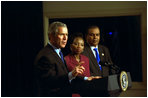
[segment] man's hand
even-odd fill
[[[99,79],[103,77],[100,76],[90,76],[90,78],[89,76],[87,80],[90,81],[94,79]]]
[[[72,69],[72,76],[75,77],[79,74],[83,74],[83,73],[85,70],[86,69],[82,66],[80,65],[84,63],[84,61],[79,62],[78,64],[74,69],[73,71]]]

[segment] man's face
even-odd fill
[[[52,35],[50,38],[50,41],[52,44],[53,45],[57,48],[65,48],[66,44],[67,44],[68,36],[68,29],[65,27],[58,27],[58,32],[56,32],[56,35]]]
[[[87,43],[91,46],[95,46],[95,47],[99,44],[100,38],[100,32],[99,28],[92,28],[88,30],[88,34],[86,36]]]

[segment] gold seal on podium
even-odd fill
[[[126,91],[128,87],[128,77],[126,72],[124,71],[122,71],[120,75],[120,83],[121,89],[122,91]]]

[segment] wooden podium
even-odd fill
[[[76,89],[74,90],[78,91],[79,94],[84,97],[100,97],[100,96],[104,97],[113,96],[111,97],[115,96],[114,97],[120,96],[118,95],[122,92],[120,84],[121,84],[120,81],[120,75],[114,74],[116,75],[110,75],[110,76],[99,79],[97,79],[90,81],[76,81],[75,84],[77,85],[74,85]],[[128,72],[127,71],[128,81],[128,88],[130,88],[132,86],[130,73]]]

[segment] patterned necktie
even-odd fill
[[[62,52],[60,51],[59,53],[63,62],[64,63],[65,63],[64,60]]]
[[[96,52],[96,57],[100,70],[102,71],[101,65],[99,64],[100,60],[99,53],[98,54],[98,49],[96,48],[94,48],[95,54]]]

